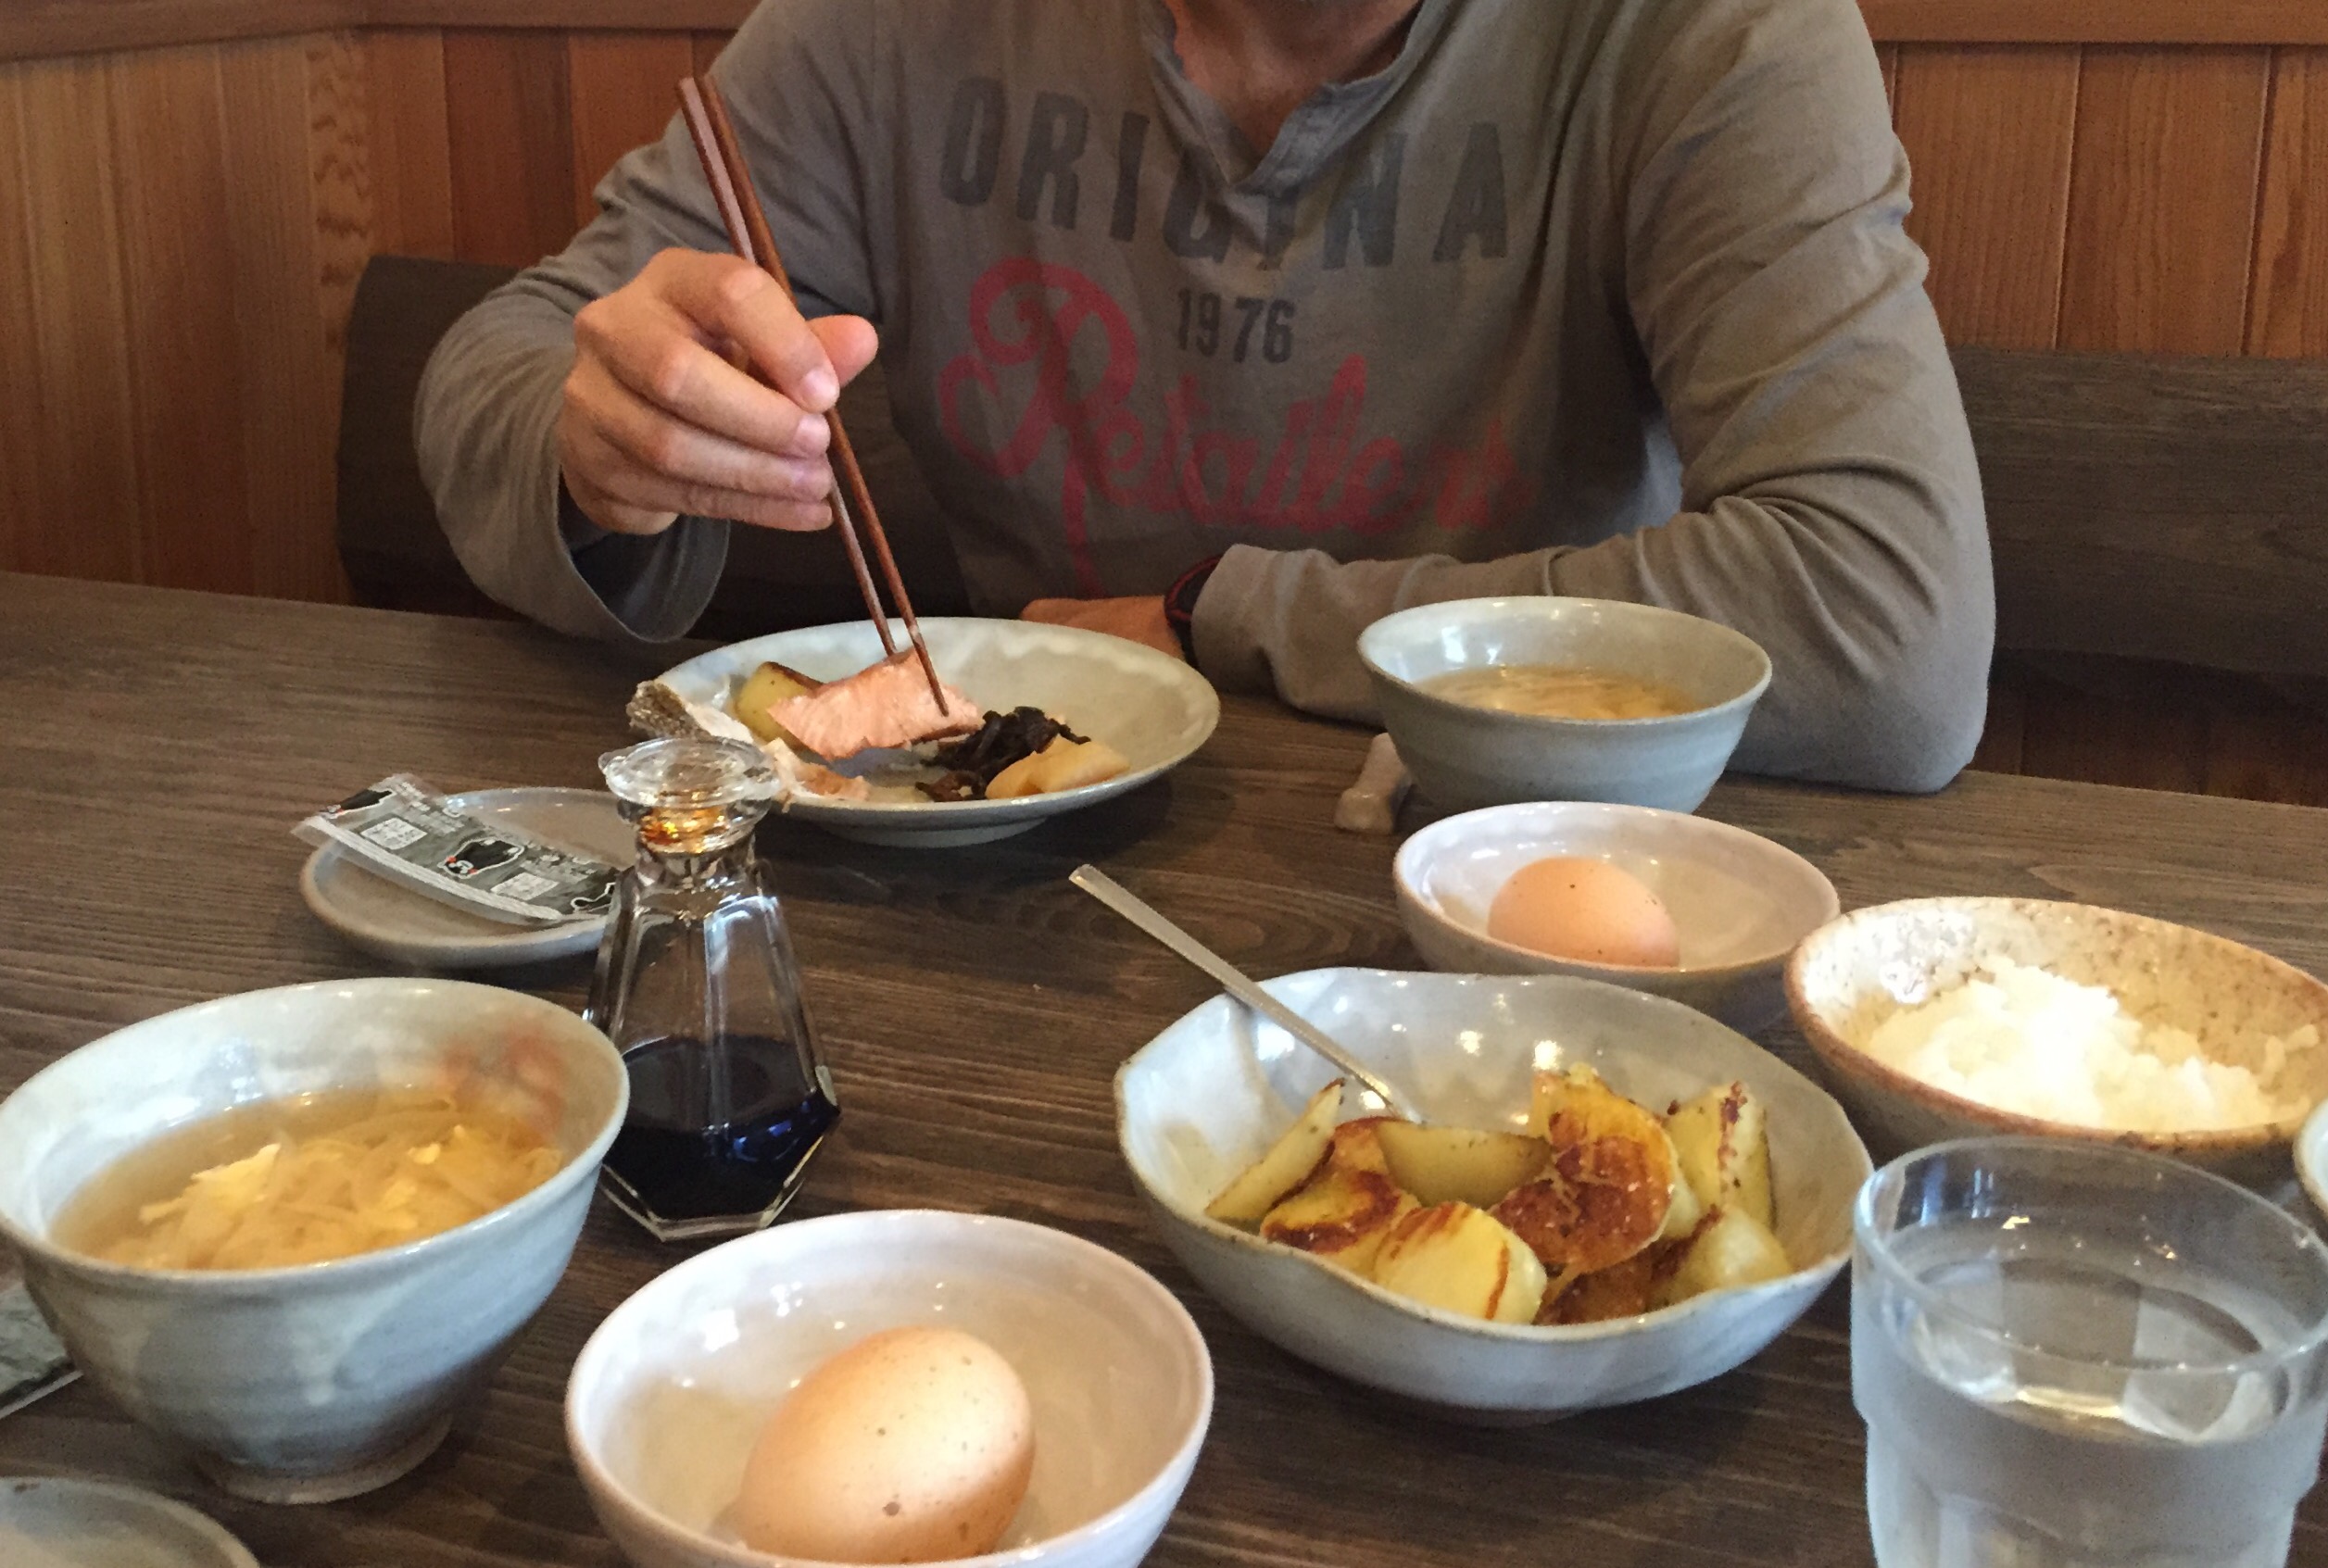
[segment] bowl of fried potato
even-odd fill
[[[1329,969],[1286,976],[1266,986],[1403,1095],[1420,1120],[1394,1117],[1292,1037],[1224,996],[1188,1013],[1131,1057],[1116,1076],[1119,1144],[1166,1242],[1202,1285],[1247,1326],[1305,1361],[1459,1420],[1511,1425],[1658,1397],[1719,1376],[1759,1352],[1807,1309],[1850,1258],[1852,1201],[1872,1163],[1840,1105],[1818,1085],[1732,1030],[1677,1002],[1594,981],[1561,976],[1483,976]]]

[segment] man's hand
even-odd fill
[[[650,534],[665,530],[682,514],[724,518],[774,528],[812,531],[828,522],[827,410],[873,358],[877,345],[871,324],[854,316],[806,321],[770,275],[738,257],[673,249],[658,254],[631,283],[585,307],[575,319],[576,357],[567,381],[556,435],[567,493],[592,521],[613,532]],[[732,353],[760,369],[774,385],[764,386],[737,368]]]
[[[1065,599],[1036,599],[1025,607],[1021,619],[1043,623],[1076,627],[1124,637],[1181,659],[1183,650],[1165,616],[1164,600],[1161,595],[1089,600]]]

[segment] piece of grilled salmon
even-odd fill
[[[869,749],[893,747],[977,731],[984,718],[980,709],[951,686],[943,686],[945,704],[940,709],[914,652],[907,648],[852,675],[774,704],[767,711],[772,720],[804,746],[829,760],[839,760]]]

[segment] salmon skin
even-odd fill
[[[851,675],[770,706],[769,715],[803,746],[829,760],[839,760],[868,749],[900,747],[932,739],[973,733],[982,727],[983,712],[952,686],[942,687],[946,705],[940,711],[916,655],[908,648]]]

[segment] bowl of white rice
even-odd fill
[[[1785,976],[1790,1010],[1840,1098],[1878,1156],[1957,1137],[2002,1133],[2105,1142],[2167,1153],[2257,1185],[2286,1179],[2294,1134],[2328,1095],[2328,985],[2291,965],[2225,938],[2158,920],[2084,905],[1998,897],[1948,897],[1899,902],[1856,911],[1816,931],[1796,950]]]

